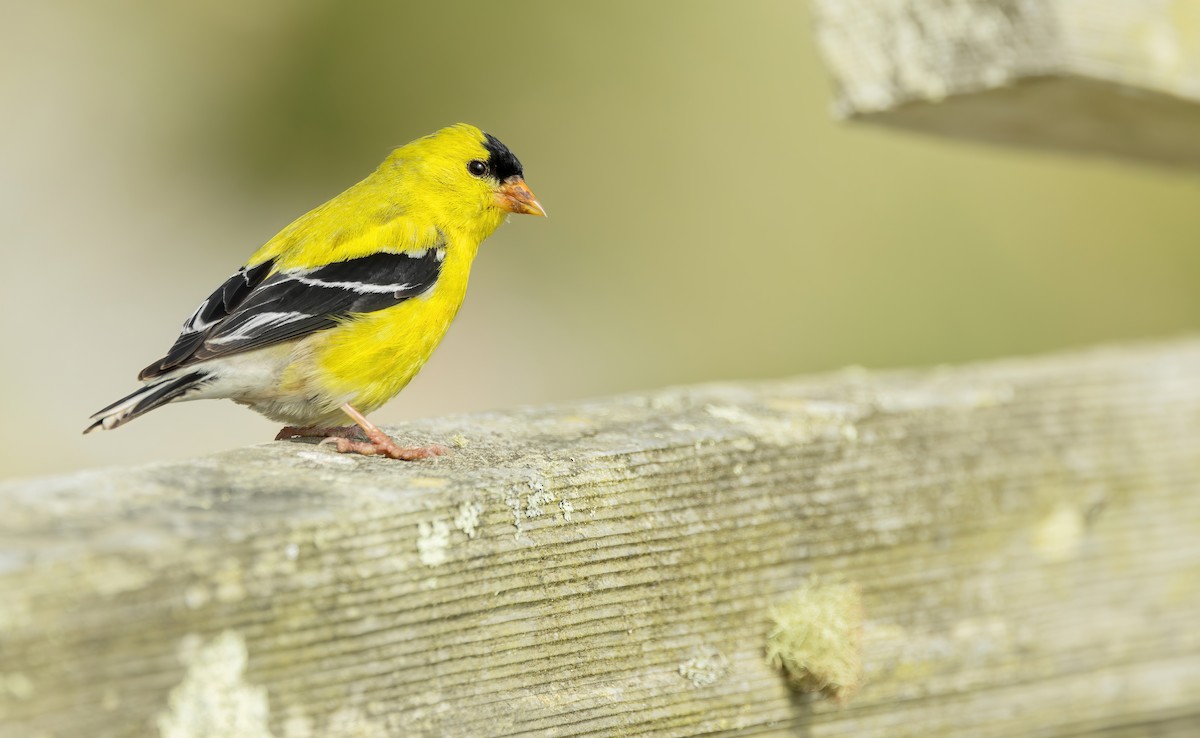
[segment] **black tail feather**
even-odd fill
[[[84,432],[86,434],[97,428],[113,429],[160,406],[177,399],[209,382],[212,378],[207,371],[196,371],[147,385],[111,404],[91,416],[94,421]]]

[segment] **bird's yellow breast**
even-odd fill
[[[365,414],[377,409],[401,391],[422,368],[444,336],[464,299],[470,268],[479,244],[468,241],[449,244],[437,281],[432,288],[393,307],[352,317],[340,326],[321,332],[306,348],[307,360],[298,362],[289,383],[302,385],[295,389],[322,395],[322,399],[338,403],[349,402]]]

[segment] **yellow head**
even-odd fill
[[[482,240],[493,232],[510,212],[545,216],[545,212],[524,181],[522,165],[509,149],[496,138],[471,125],[458,123],[396,149],[379,168],[377,174],[402,190],[412,211],[430,213],[440,227],[470,233]]]

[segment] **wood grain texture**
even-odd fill
[[[1057,150],[1108,154],[1174,166],[1200,167],[1200,142],[1194,134],[1200,124],[1200,0],[928,0],[812,0],[818,43],[835,85],[835,110],[840,116],[944,135]]]
[[[693,735],[910,736],[1192,735],[1200,723],[1200,340],[1179,341],[947,369],[836,376],[667,390],[569,406],[431,420],[392,430],[405,439],[456,443],[452,457],[412,464],[340,456],[305,443],[275,443],[188,461],[0,485],[0,736],[276,736]],[[792,692],[766,656],[773,609],[816,580],[847,583],[861,592],[863,685],[846,704]]]

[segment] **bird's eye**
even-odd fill
[[[482,177],[489,171],[486,163],[480,160],[471,160],[467,166],[468,170],[473,176]]]

